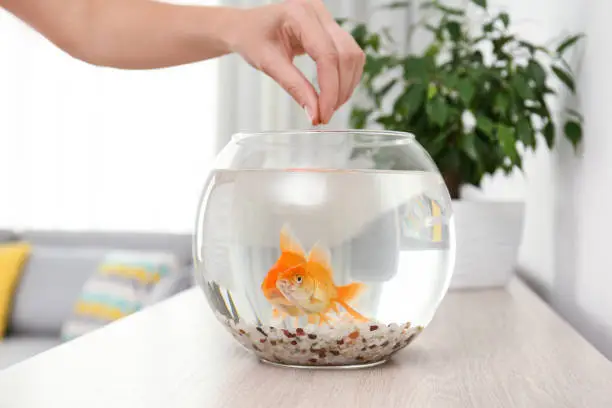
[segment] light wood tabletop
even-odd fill
[[[328,407],[484,407],[535,407],[539,408],[586,407],[601,408],[612,407],[612,364],[584,340],[517,279],[506,289],[454,292],[449,293],[431,324],[413,344],[395,355],[391,362],[381,367],[361,370],[298,370],[272,367],[260,363],[225,332],[209,310],[202,293],[195,289],[0,372],[0,408],[50,407],[55,408],[123,408],[288,407],[297,408]]]

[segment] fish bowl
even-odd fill
[[[196,280],[221,325],[212,329],[228,330],[234,338],[263,362],[292,367],[365,367],[381,364],[413,341],[430,322],[448,289],[455,262],[455,228],[450,196],[443,179],[432,159],[410,133],[375,130],[306,130],[293,132],[237,133],[218,155],[199,202],[193,245]]]

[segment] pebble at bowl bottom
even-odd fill
[[[217,317],[223,322],[234,338],[246,348],[256,354],[258,358],[264,362],[281,366],[319,368],[344,368],[373,366],[384,363],[395,353],[410,344],[423,330],[422,326],[413,326],[409,323],[401,324],[382,324],[374,321],[368,322],[339,322],[335,325],[322,327],[308,326],[304,328],[287,329],[270,326],[258,326],[230,319],[218,312]]]

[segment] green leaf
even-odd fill
[[[545,138],[547,145],[549,149],[552,149],[554,145],[555,129],[554,125],[552,122],[548,122],[543,129],[542,132]]]
[[[518,139],[526,146],[534,148],[536,147],[536,141],[533,129],[532,128],[529,119],[525,117],[521,117],[517,123],[516,127],[516,131]]]
[[[472,0],[472,2],[484,9],[488,8],[487,7],[487,0]]]
[[[486,24],[483,26],[483,31],[486,33],[491,33],[493,30],[494,28],[494,24],[495,23],[491,22]]]
[[[376,123],[383,125],[384,128],[392,130],[395,129],[396,121],[393,115],[386,115],[388,116],[383,116],[379,117],[376,119]]]
[[[387,66],[388,60],[384,58],[380,58],[370,55],[366,55],[366,60],[364,68],[364,76],[366,80],[368,79],[372,80],[372,79],[380,74]]]
[[[354,39],[362,50],[365,49],[366,45],[366,39],[368,32],[366,25],[362,23],[356,25],[351,32],[351,34]]]
[[[504,93],[499,92],[495,95],[494,104],[494,111],[502,115],[505,115],[509,105],[509,100],[508,96]]]
[[[515,132],[513,128],[504,125],[500,125],[498,128],[497,135],[501,146],[505,154],[510,158],[513,163],[517,163],[518,159],[518,154],[516,149],[516,145]]]
[[[536,51],[540,51],[548,55],[549,51],[545,48],[541,46],[538,46],[523,40],[518,40],[518,44],[528,49],[529,53],[533,55]]]
[[[476,118],[476,127],[486,134],[487,136],[492,137],[492,136],[494,125],[493,123],[488,117],[479,115]]]
[[[556,51],[557,55],[561,56],[564,52],[566,50],[573,45],[580,39],[585,36],[583,35],[585,34],[579,34],[567,38],[557,47]]]
[[[437,93],[438,92],[437,87],[434,83],[430,83],[428,87],[427,100],[431,100]]]
[[[527,82],[522,75],[514,75],[511,79],[511,84],[521,99],[525,100],[529,100],[534,98],[533,90],[529,86]]]
[[[426,95],[426,87],[422,84],[418,83],[410,86],[407,89],[396,101],[393,108],[393,111],[400,115],[405,117],[405,119],[409,119],[419,108],[424,102]]]
[[[503,23],[505,28],[509,28],[508,27],[510,23],[510,18],[508,13],[504,12],[501,12],[498,17],[502,22]]]
[[[411,2],[409,1],[395,1],[397,2],[393,2],[386,4],[382,5],[381,8],[388,9],[392,9],[409,7],[411,4]]]
[[[439,161],[440,165],[442,171],[455,170],[459,167],[460,163],[460,158],[459,153],[457,149],[446,149],[446,151],[442,153]]]
[[[374,51],[378,52],[380,48],[380,44],[381,42],[380,37],[378,34],[374,33],[367,39],[366,44],[370,46]]]
[[[355,108],[351,112],[350,121],[351,127],[358,129],[362,129],[366,127],[368,118],[372,112],[370,110]]]
[[[470,158],[475,161],[479,160],[478,159],[478,153],[475,146],[475,141],[476,135],[472,133],[462,134],[458,139],[458,144],[462,151]]]
[[[445,27],[449,34],[452,41],[457,42],[461,39],[462,35],[461,30],[461,26],[459,22],[455,21],[450,21],[446,23]]]
[[[448,106],[445,101],[443,97],[435,97],[431,102],[427,104],[426,110],[428,116],[432,122],[440,127],[444,126],[448,118],[449,114],[449,110]]]
[[[434,8],[441,11],[446,14],[450,15],[459,16],[465,16],[465,11],[459,8],[452,7],[443,5],[437,1],[428,1],[422,3],[419,8],[422,9],[427,9]]]
[[[439,154],[447,144],[447,135],[441,132],[437,136],[433,138],[428,138],[426,142],[423,142],[425,148],[430,155],[435,156]]]
[[[575,92],[575,88],[574,81],[572,77],[569,73],[558,67],[553,66],[552,69],[555,74],[559,80],[561,80],[574,94]]]
[[[430,73],[430,69],[434,68],[428,58],[410,57],[405,60],[404,66],[404,78],[407,80],[418,80],[422,82],[428,82],[427,79]]]
[[[523,171],[522,159],[521,158],[519,154],[518,156],[518,151],[514,162],[513,163],[514,167],[516,167]],[[510,169],[513,170],[513,168]],[[506,173],[509,174],[511,173]]]
[[[466,105],[469,105],[471,102],[476,90],[472,82],[466,79],[461,79],[458,84],[457,89],[461,98]]]
[[[535,81],[537,88],[541,88],[545,86],[546,80],[546,73],[540,64],[535,60],[531,59],[527,65],[526,70],[529,76]]]
[[[565,123],[564,130],[566,136],[570,141],[575,148],[578,144],[582,138],[582,129],[581,125],[577,122],[572,120],[570,120]]]
[[[492,40],[492,41],[494,49],[494,52],[499,55],[504,54],[503,51],[503,47],[514,39],[514,36],[503,36]]]
[[[449,73],[441,72],[438,78],[439,82],[443,85],[444,88],[451,89],[456,89],[457,86],[459,82],[459,78],[456,74],[452,72],[447,72]]]
[[[458,16],[463,16],[465,15],[465,11],[461,9],[443,5],[439,3],[436,3],[436,8],[441,11],[449,15]]]
[[[440,45],[436,42],[432,44],[431,44],[426,50],[424,54],[425,55],[429,57],[434,58],[439,54],[440,50]]]

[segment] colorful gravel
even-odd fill
[[[218,314],[219,319],[224,323],[231,333],[243,346],[252,351],[261,359],[280,364],[304,366],[339,366],[371,364],[387,360],[391,355],[407,346],[422,332],[423,326],[413,326],[409,323],[401,325],[393,324],[386,325],[379,322],[353,323],[342,322],[335,326],[315,326],[291,329],[251,325],[243,321],[235,321]]]

